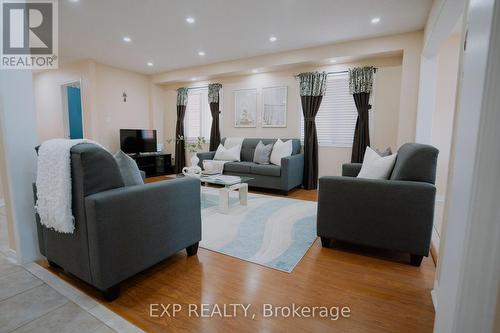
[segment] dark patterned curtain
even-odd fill
[[[181,173],[183,168],[186,166],[185,159],[185,152],[184,129],[184,120],[186,108],[188,97],[188,88],[179,88],[177,91],[177,120],[176,124],[175,157],[175,173]]]
[[[369,111],[372,107],[369,103],[370,95],[373,85],[373,78],[375,70],[373,66],[366,66],[350,69],[349,72],[350,77],[349,86],[350,92],[353,96],[358,113],[353,141],[351,161],[353,163],[359,163],[363,162],[366,147],[370,145],[369,128]]]
[[[297,76],[300,82],[300,91],[301,101],[304,119],[304,170],[303,185],[305,189],[316,189],[318,184],[318,149],[317,134],[315,120],[317,113],[321,104],[322,98],[326,89],[327,72],[309,72],[307,73],[302,73]]]
[[[216,151],[220,143],[221,137],[220,133],[219,116],[220,112],[219,105],[219,92],[222,86],[220,83],[214,83],[208,85],[208,100],[210,107],[212,118],[212,122],[210,136],[209,151]]]

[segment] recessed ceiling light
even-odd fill
[[[269,39],[270,42],[274,42],[278,40],[277,39],[275,36],[271,36]]]
[[[74,3],[79,2],[79,0],[69,0],[69,2],[73,2]]]
[[[258,73],[258,70],[256,69],[252,69],[252,73]]]
[[[380,18],[378,17],[374,17],[376,18],[372,18],[371,23],[374,24],[379,23],[380,22]]]
[[[205,52],[203,51],[199,51],[198,54],[200,56],[205,56]]]
[[[147,62],[147,66],[152,67],[153,67],[154,64],[151,62]]]
[[[123,36],[123,41],[129,43],[133,40],[129,37],[125,36],[124,38]]]
[[[329,63],[330,62],[331,63],[335,63],[338,61],[335,59],[330,59]]]
[[[187,23],[192,24],[196,21],[195,20],[193,17],[187,17],[186,20]]]
[[[190,81],[196,81],[196,78],[194,77],[190,79],[192,80]]]

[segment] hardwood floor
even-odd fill
[[[406,255],[334,242],[332,248],[322,248],[319,238],[291,274],[278,271],[200,248],[197,256],[187,257],[185,251],[179,253],[123,283],[121,297],[111,303],[105,303],[97,291],[58,269],[49,268],[46,261],[40,264],[102,302],[106,306],[148,332],[432,332],[434,313],[430,292],[432,288],[435,269],[431,257],[425,258],[421,267],[410,266]],[[350,317],[333,320],[325,318],[263,318],[261,309],[264,302],[278,306],[283,305],[334,306],[350,308]],[[187,308],[189,303],[227,304],[252,303],[250,312],[256,313],[255,319],[242,317],[244,311],[239,311],[237,318],[203,318],[189,317]],[[167,305],[177,303],[184,308],[174,317],[153,318],[149,316],[150,303]],[[288,197],[316,201],[316,191],[298,190],[290,193]]]

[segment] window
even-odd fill
[[[336,74],[327,76],[327,88],[318,112],[316,119],[317,136],[319,145],[328,146],[351,147],[353,142],[354,133],[357,117],[357,110],[352,96],[349,92],[349,77],[348,73]],[[301,104],[299,102],[301,115],[300,132],[302,141],[304,137],[304,122]]]
[[[198,88],[188,90],[188,100],[186,109],[185,120],[184,118],[185,135],[189,141],[196,140],[197,137],[204,137],[206,141],[209,141],[211,128],[212,120],[208,99],[208,88]]]

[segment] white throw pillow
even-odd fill
[[[229,161],[240,161],[240,159],[241,145],[238,145],[231,148],[227,149],[221,144],[220,143],[215,154],[214,159],[214,160]]]
[[[281,141],[281,139],[278,139],[274,145],[273,148],[270,158],[270,162],[275,165],[281,166],[281,159],[285,157],[291,156],[293,148],[292,145],[292,140],[289,140],[285,142]]]
[[[362,167],[357,177],[359,178],[376,179],[389,179],[392,170],[396,159],[397,154],[393,154],[388,156],[382,157],[375,151],[369,147],[367,147],[365,153],[363,162]]]

